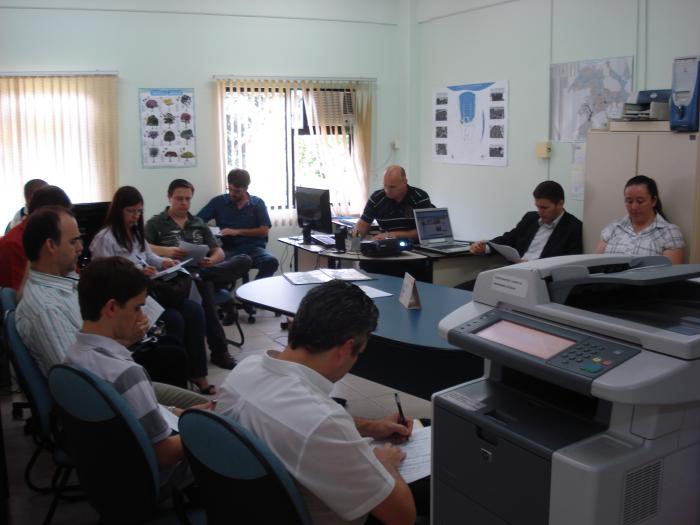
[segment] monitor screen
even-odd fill
[[[436,208],[434,209],[423,209],[415,210],[416,226],[420,235],[421,241],[441,238],[452,237],[452,232],[447,208]]]
[[[576,342],[546,332],[505,320],[501,320],[473,334],[484,339],[501,344],[539,358],[548,359],[572,345]]]
[[[295,198],[297,213],[298,223],[300,227],[308,226],[313,230],[326,233],[333,233],[331,218],[329,190],[303,187],[297,187],[295,193]]]
[[[89,246],[97,232],[102,228],[111,202],[95,202],[93,203],[82,203],[73,205],[72,210],[76,218],[83,243],[83,251],[79,258],[78,262],[79,266],[83,267],[89,263],[91,257]]]

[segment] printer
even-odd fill
[[[662,525],[700,523],[700,281],[700,265],[671,265],[665,257],[638,258],[618,255],[583,255],[548,258],[483,272],[477,278],[472,301],[441,320],[438,330],[450,343],[485,359],[484,377],[433,394],[432,524],[459,524],[490,525]]]

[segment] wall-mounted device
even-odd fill
[[[675,58],[673,68],[670,125],[671,130],[676,131],[694,132],[698,131],[699,118],[698,109],[698,101],[700,89],[700,56]]]

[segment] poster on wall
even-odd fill
[[[556,64],[551,65],[550,92],[550,140],[562,142],[581,142],[586,140],[587,132],[591,129],[605,129],[609,119],[621,118],[624,104],[628,99],[632,90],[633,57],[629,56]]]
[[[432,157],[435,162],[461,164],[507,166],[507,147],[508,85],[507,81],[498,81],[450,86],[435,91],[433,96]]]
[[[141,138],[142,164],[144,168],[191,167],[196,166],[196,144],[194,102],[194,89],[156,89],[144,88],[139,90],[139,103],[141,123]]]

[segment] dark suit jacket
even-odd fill
[[[544,258],[565,255],[579,254],[583,253],[582,238],[582,223],[576,217],[565,211],[542,251],[540,258]],[[522,257],[525,253],[539,228],[538,216],[537,212],[533,211],[525,214],[521,220],[514,229],[491,240],[495,243],[508,245],[516,249]]]

